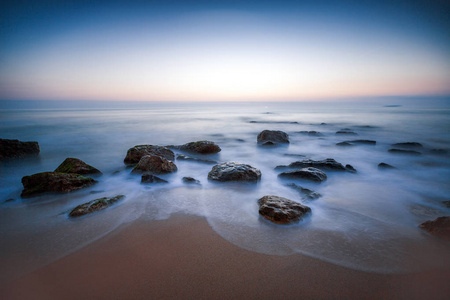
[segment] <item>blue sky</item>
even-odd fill
[[[132,1],[123,2],[81,1],[61,3],[57,1],[15,1],[2,4],[0,15],[0,99],[63,100],[132,100],[175,101],[305,100],[392,95],[450,95],[450,46],[449,5],[442,1],[379,1],[375,4],[362,1]]]

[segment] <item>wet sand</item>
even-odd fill
[[[20,278],[12,281],[0,288],[0,299],[220,299],[448,299],[450,295],[450,270],[435,270],[418,273],[389,275],[369,273],[349,269],[301,255],[281,256],[266,255],[248,251],[240,248],[227,241],[214,232],[204,218],[181,215],[176,215],[165,221],[147,221],[139,220],[114,232],[86,247]]]

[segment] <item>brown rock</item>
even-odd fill
[[[141,158],[139,162],[132,171],[132,173],[145,173],[160,174],[164,174],[173,172],[177,171],[176,165],[172,162],[160,156],[154,155],[146,155]]]
[[[40,150],[38,142],[22,142],[16,139],[15,140],[7,139],[0,139],[0,159],[15,158],[20,158],[26,156],[36,156],[39,154]]]
[[[444,239],[450,240],[450,217],[448,216],[442,216],[444,217],[439,217],[432,221],[427,221],[419,225],[419,227],[425,230],[431,234]]]
[[[298,222],[302,219],[305,214],[311,212],[310,207],[301,204],[283,197],[268,195],[263,197],[258,200],[259,207],[259,214],[263,216],[266,219],[278,224],[289,224]]]
[[[97,169],[87,164],[81,160],[76,158],[66,158],[58,167],[54,172],[65,173],[72,173],[84,175],[85,174],[101,174],[101,172]]]
[[[175,157],[173,151],[167,148],[162,146],[152,145],[137,145],[127,151],[127,154],[124,160],[124,163],[129,164],[137,164],[143,156],[148,155],[155,155],[160,156],[168,160],[172,160],[173,161]]]

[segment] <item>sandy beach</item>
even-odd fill
[[[234,299],[410,299],[448,299],[450,292],[448,281],[450,277],[450,270],[437,270],[408,274],[383,275],[352,270],[301,255],[279,256],[266,255],[252,252],[242,249],[225,240],[213,231],[203,218],[177,214],[165,221],[137,221],[126,227],[122,227],[103,238],[80,250],[9,283],[1,288],[0,299],[7,299]]]

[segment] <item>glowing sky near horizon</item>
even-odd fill
[[[342,2],[339,6],[327,1],[309,5],[304,2],[260,1],[242,3],[234,1],[167,1],[108,3],[100,1],[68,5],[55,2],[37,2],[32,5],[25,3],[4,5],[1,15],[0,58],[0,99],[180,100],[295,100],[346,97],[395,95],[450,95],[450,52],[448,7],[445,2],[380,4],[375,7],[354,2]]]

